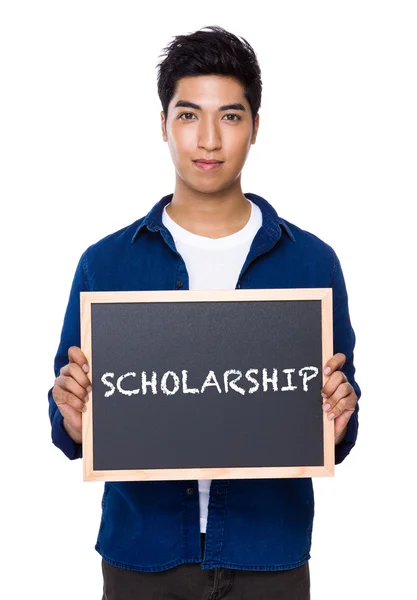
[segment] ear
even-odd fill
[[[258,113],[255,118],[254,123],[253,132],[251,142],[251,144],[255,144],[259,127],[259,118],[260,120],[259,113]]]
[[[166,142],[167,142],[166,123],[165,118],[164,111],[161,111],[160,115],[161,117],[161,126],[163,141]]]

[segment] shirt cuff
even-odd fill
[[[52,441],[69,459],[73,460],[82,457],[82,445],[73,441],[64,428],[63,423],[63,417],[59,410],[56,411],[52,421]]]
[[[354,446],[356,442],[358,430],[358,415],[356,410],[355,410],[348,422],[346,434],[344,438],[340,443],[335,446],[335,464],[340,464],[346,457]]]

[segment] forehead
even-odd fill
[[[204,108],[216,108],[220,105],[235,103],[239,102],[249,108],[249,104],[244,95],[244,87],[238,80],[230,76],[210,75],[203,75],[199,76],[190,76],[178,79],[174,95],[170,103],[174,103],[179,99],[189,101],[198,104]]]

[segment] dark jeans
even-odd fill
[[[126,570],[113,566],[102,560],[102,566],[104,583],[103,600],[220,600],[224,598],[228,600],[310,600],[310,582],[308,562],[297,568],[284,571],[251,571],[217,568],[203,571],[200,564],[183,564],[161,572],[142,572]]]

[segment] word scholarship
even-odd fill
[[[110,397],[117,391],[124,396],[145,395],[149,392],[153,395],[161,394],[171,396],[178,393],[187,394],[204,394],[208,388],[220,394],[236,393],[242,395],[260,392],[292,392],[300,388],[304,393],[309,391],[309,382],[319,374],[319,369],[315,366],[306,366],[299,369],[289,368],[282,369],[282,375],[278,376],[278,368],[264,369],[249,368],[244,374],[241,370],[233,369],[227,370],[220,377],[211,369],[199,387],[190,387],[197,384],[195,380],[191,385],[188,380],[189,374],[187,370],[182,370],[180,375],[173,371],[167,371],[160,377],[155,370],[150,374],[144,370],[138,374],[132,370],[116,377],[114,372],[105,372],[100,378],[106,389],[104,397]]]

